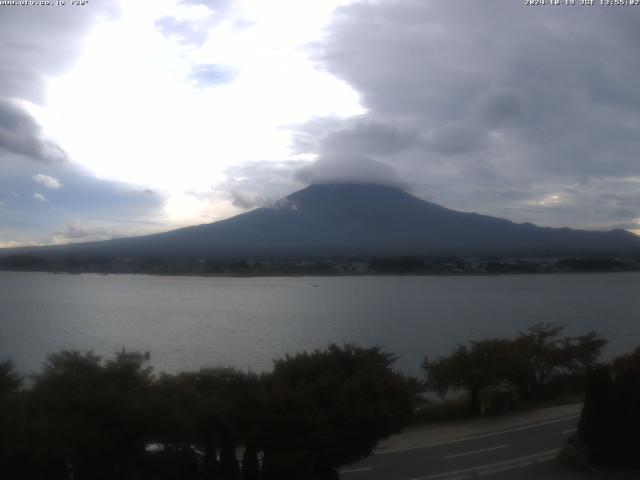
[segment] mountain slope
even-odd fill
[[[417,198],[399,189],[375,185],[351,184],[311,185],[286,197],[271,207],[260,208],[222,221],[146,236],[90,243],[0,251],[0,255],[12,253],[29,253],[52,257],[124,257],[155,258],[303,257],[373,255],[450,255],[473,256],[489,255],[508,256],[611,255],[640,254],[640,238],[624,230],[601,232],[536,227],[531,224],[518,224],[494,217],[454,211]]]

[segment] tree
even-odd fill
[[[337,478],[336,468],[370,453],[379,440],[399,430],[411,414],[419,384],[393,371],[394,356],[375,348],[366,349],[348,345],[341,347],[333,345],[326,350],[299,354],[276,361],[273,373],[260,376],[226,368],[213,368],[155,378],[143,364],[143,357],[123,353],[108,362],[90,352],[64,351],[48,357],[42,372],[34,377],[32,388],[20,392],[20,380],[10,363],[0,363],[0,462],[3,473],[22,478],[113,480],[155,478],[162,480],[199,480],[318,479]],[[238,447],[244,447],[242,472],[235,454]],[[16,415],[13,400],[19,401],[20,415]],[[4,447],[21,445],[17,452]],[[9,420],[21,420],[16,429]],[[155,453],[146,450],[153,443]],[[263,455],[262,465],[258,460],[260,451]]]
[[[249,472],[257,465],[257,445],[260,437],[259,422],[265,400],[260,378],[253,374],[247,374],[231,368],[206,368],[196,372],[187,372],[174,375],[162,375],[154,387],[153,408],[160,420],[155,424],[152,435],[154,440],[166,446],[168,450],[191,451],[195,449],[202,454],[202,477],[207,480],[238,480],[241,474],[235,451],[237,446],[245,446],[244,465]],[[182,477],[186,477],[185,470],[191,468],[186,464],[193,463],[189,455],[182,456],[184,465],[174,465]],[[163,478],[172,478],[164,467]],[[245,478],[251,478],[250,472],[245,474]]]
[[[147,468],[155,479],[187,479],[195,478],[197,461],[192,452],[192,446],[197,446],[204,449],[205,458],[204,466],[207,471],[206,480],[214,479],[217,471],[217,461],[215,457],[215,446],[212,440],[211,448],[201,434],[203,427],[200,423],[200,411],[201,405],[199,397],[189,377],[185,374],[172,375],[162,374],[152,386],[150,400],[148,407],[155,419],[148,432],[150,443],[160,445],[161,451],[149,454]]]
[[[243,427],[254,418],[248,414],[248,409],[257,400],[252,394],[251,386],[256,382],[253,375],[245,374],[235,369],[229,368],[208,368],[195,373],[183,374],[184,380],[190,384],[197,396],[197,419],[200,437],[204,440],[205,463],[205,477],[213,478],[215,469],[218,478],[225,480],[239,480],[241,476],[240,468],[236,456],[236,448],[241,438]],[[213,467],[217,450],[219,454],[219,465]]]
[[[560,375],[570,375],[583,374],[596,363],[602,349],[607,344],[606,340],[594,331],[590,331],[583,335],[560,337],[566,326],[549,323],[539,323],[520,333],[513,343],[513,353],[511,373],[507,378],[517,387],[521,396],[525,398],[531,398],[539,395],[547,384],[549,380]]]
[[[610,455],[611,448],[610,435],[611,422],[610,415],[611,386],[613,381],[613,376],[610,366],[600,365],[588,372],[583,408],[577,431],[578,435],[587,446],[587,457],[595,463],[600,463]]]
[[[151,418],[147,416],[147,392],[152,381],[151,370],[142,367],[142,361],[121,356],[103,365],[100,357],[88,352],[65,351],[49,356],[42,374],[36,376],[32,394],[33,409],[38,413],[33,422],[37,432],[33,464],[48,463],[47,469],[52,469],[54,464],[73,472],[74,479],[109,479],[136,476],[144,457],[145,438]]]
[[[566,327],[550,323],[541,323],[533,326],[513,339],[488,339],[472,342],[468,345],[459,345],[450,355],[431,362],[426,357],[422,366],[425,372],[427,387],[443,395],[452,390],[464,389],[469,392],[470,402],[469,406],[472,413],[480,413],[480,393],[485,388],[507,383],[515,387],[522,398],[532,398],[541,394],[551,379],[557,379],[563,376],[584,376],[590,367],[594,365],[607,341],[594,331],[578,336],[560,336]]]
[[[465,389],[469,391],[469,408],[472,413],[479,413],[481,409],[480,404],[480,393],[482,389],[491,386],[496,386],[505,380],[512,365],[510,361],[512,354],[510,341],[498,339],[486,339],[481,341],[471,342],[470,347],[459,345],[448,357],[443,357],[432,363],[426,357],[422,365],[427,379],[427,387],[437,391],[442,397],[453,389]]]
[[[611,389],[610,409],[611,429],[611,445],[615,455],[615,463],[635,467],[640,467],[640,444],[638,440],[640,429],[640,346],[633,353],[621,356],[615,359],[612,366],[614,380]]]
[[[15,367],[12,361],[8,360],[0,362],[0,401],[4,401],[17,394],[22,383],[22,377],[15,371]]]
[[[371,453],[378,441],[400,430],[411,413],[418,385],[390,369],[396,357],[378,348],[361,348],[351,345],[339,346],[331,345],[327,350],[301,353],[276,361],[272,374],[265,379],[269,402],[263,418],[261,429],[264,433],[261,446],[264,451],[264,479],[312,479],[337,478],[336,469]]]
[[[640,468],[640,451],[637,434],[640,430],[640,346],[633,353],[618,357],[609,365],[599,366],[593,369],[589,376],[583,410],[578,429],[578,437],[585,446],[588,458],[593,464]]]
[[[14,364],[8,360],[0,363],[0,465],[6,475],[18,474],[19,470],[20,457],[23,435],[22,412],[19,395],[22,382],[22,378],[15,370]]]

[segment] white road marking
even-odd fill
[[[341,474],[345,474],[361,472],[373,470],[372,469],[371,467],[363,467],[361,468],[350,469],[344,470],[340,470],[339,473]]]
[[[496,450],[506,448],[509,446],[507,445],[500,445],[498,446],[485,448],[473,451],[466,452],[449,455],[444,456],[445,459],[449,459],[454,458],[470,455],[482,453]]]
[[[581,416],[579,415],[573,415],[552,420],[508,429],[485,434],[465,437],[434,444],[425,444],[409,447],[385,450],[381,450],[373,451],[377,455],[382,455],[395,453],[419,449],[428,448],[479,439],[515,432],[561,422],[578,418]]]
[[[576,429],[578,428],[572,428],[574,429],[570,429],[562,431],[561,434],[567,434],[572,433],[578,430]]]
[[[515,464],[521,462],[555,454],[561,450],[559,449],[555,449],[526,456],[489,464],[482,465],[459,470],[424,476],[411,478],[410,480],[428,480],[446,477],[459,474],[478,471],[509,464]]]

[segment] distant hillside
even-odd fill
[[[299,258],[353,256],[509,256],[516,257],[589,255],[612,256],[640,254],[640,238],[624,230],[602,232],[557,228],[544,228],[529,224],[517,224],[503,219],[472,213],[459,212],[422,200],[399,189],[385,186],[357,184],[325,184],[309,186],[284,198],[271,207],[260,208],[219,222],[180,229],[159,234],[98,242],[57,246],[0,250],[0,257],[17,254],[29,254],[49,258],[112,258],[116,257],[189,259],[206,258]]]

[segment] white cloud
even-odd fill
[[[10,248],[30,246],[36,246],[41,245],[37,242],[28,240],[20,241],[22,240],[10,240],[8,241],[0,241],[0,248]]]
[[[42,194],[38,192],[34,193],[33,194],[33,198],[37,201],[42,202],[46,202],[48,201],[46,197]]]
[[[103,226],[87,224],[77,220],[74,220],[62,230],[58,231],[55,231],[49,243],[54,244],[59,244],[81,242],[107,240],[118,236],[117,233]]]
[[[61,182],[55,177],[47,175],[41,174],[36,174],[31,178],[37,183],[39,183],[51,189],[58,189],[63,186]]]
[[[158,4],[131,2],[123,6],[122,19],[95,28],[85,46],[85,54],[73,70],[51,81],[46,124],[73,159],[100,176],[164,189],[180,198],[185,191],[205,191],[224,179],[224,171],[240,163],[259,160],[286,161],[292,154],[290,125],[321,115],[349,116],[363,112],[356,92],[344,82],[316,67],[307,50],[308,43],[319,38],[332,10],[343,1],[311,2],[313,6],[290,0],[264,5],[262,1],[243,0],[206,30],[206,38],[200,43],[184,43],[154,27],[157,20],[172,15],[185,23],[184,7],[171,11],[165,3]],[[210,89],[193,82],[193,75],[204,66],[222,66],[234,75]],[[237,28],[238,20],[244,20],[244,28]],[[198,15],[192,22],[203,21]]]

